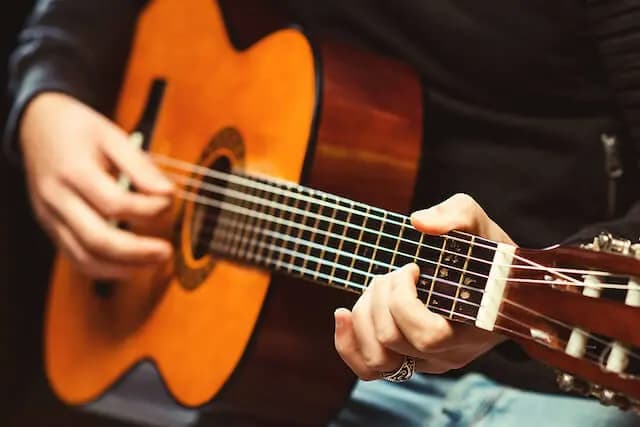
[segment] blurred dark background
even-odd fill
[[[5,409],[0,416],[0,425],[25,427],[48,426],[116,426],[121,424],[66,408],[52,396],[43,373],[42,352],[42,321],[52,250],[45,236],[34,220],[30,210],[22,173],[18,166],[8,162],[3,152],[0,164],[0,283],[3,291],[1,310],[4,318],[2,325],[1,363],[3,388],[6,392]],[[0,74],[2,101],[0,107],[0,119],[3,130],[8,108],[7,85],[8,58],[15,45],[18,33],[34,3],[32,0],[10,0],[4,3],[3,12],[0,16],[0,41],[1,45]]]

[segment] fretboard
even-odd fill
[[[199,193],[202,197],[215,200],[205,216],[212,223],[198,234],[198,245],[203,246],[220,255],[282,273],[296,276],[321,284],[361,293],[376,275],[388,272],[409,263],[416,263],[420,268],[421,276],[417,285],[419,296],[431,310],[450,319],[471,323],[476,320],[496,247],[495,242],[458,232],[452,232],[444,236],[427,235],[415,230],[406,216],[293,184],[236,174],[227,182],[215,180],[202,184]]]

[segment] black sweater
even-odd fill
[[[489,4],[475,0],[444,2],[412,0],[379,0],[275,1],[313,34],[330,34],[403,59],[419,71],[426,87],[424,156],[415,203],[416,209],[438,202],[457,191],[472,194],[494,219],[522,246],[539,247],[562,241],[586,241],[601,230],[636,240],[640,235],[640,47],[640,0],[593,1],[495,0]],[[68,93],[109,114],[113,108],[137,14],[146,2],[139,0],[41,1],[23,32],[11,63],[11,90],[15,101],[5,134],[6,145],[16,159],[15,132],[26,102],[41,91],[54,90]],[[500,381],[536,390],[554,390],[551,372],[529,362],[516,365],[491,354],[471,366]],[[615,200],[611,204],[607,157],[601,141],[602,134],[617,135],[624,173],[615,183]]]

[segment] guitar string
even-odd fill
[[[237,174],[222,172],[155,153],[149,153],[156,161],[181,170],[232,182],[241,182],[245,187],[262,189],[279,195],[292,194],[297,198],[301,198],[321,206],[324,204],[333,208],[339,208],[342,212],[352,212],[362,216],[363,212],[339,204],[341,198],[330,194],[308,188],[272,177],[261,177],[257,174],[252,174],[257,178],[276,183],[303,191],[307,191],[311,194],[315,194],[336,199],[337,203],[327,204],[326,200],[320,200],[304,194],[298,193],[267,183],[261,183]],[[563,272],[579,274],[610,276],[623,276],[604,271],[545,267],[515,253],[514,258],[530,265],[512,265],[510,268],[542,270],[560,276],[566,280],[575,281],[575,279],[561,274]],[[490,240],[461,231],[455,229],[455,233],[475,238],[474,246],[485,248],[491,251],[496,251],[495,247],[476,242],[480,240],[490,243],[495,243]],[[407,219],[397,213],[374,207],[370,207],[373,210],[392,215],[403,219]],[[469,244],[470,241],[448,234],[447,239]],[[343,203],[349,203],[353,206],[368,207],[364,204],[343,198]],[[393,220],[386,221],[395,225],[404,226],[404,224]],[[486,260],[480,260],[480,262],[491,263]],[[373,219],[381,220],[380,216]],[[413,245],[416,242],[408,241]],[[204,184],[201,180],[196,182]],[[370,230],[373,234],[375,231]]]
[[[263,248],[269,248],[269,250],[286,254],[294,258],[293,262],[280,262],[288,268],[290,272],[293,270],[304,277],[304,273],[321,276],[330,283],[337,282],[344,285],[347,290],[357,289],[361,291],[367,289],[367,285],[361,285],[361,284],[313,270],[300,267],[295,264],[295,259],[304,259],[306,255],[275,245],[257,241],[256,244]],[[480,309],[483,305],[441,293],[437,291],[429,290],[416,286],[417,292],[425,293],[453,301],[452,308],[457,304],[462,304]],[[498,311],[498,315],[527,329],[532,330],[533,326]],[[574,329],[572,327],[536,312],[531,312],[534,316],[540,317],[555,323],[565,329],[565,332],[570,332]],[[329,266],[334,265],[343,270],[348,270],[348,268],[330,261],[312,256],[309,256],[317,263]],[[458,315],[474,320],[476,320],[471,317],[462,313],[454,312],[450,309],[428,305],[427,308],[436,308],[448,312],[449,319],[456,320],[451,316]],[[231,252],[231,243],[213,241],[212,245],[223,246],[219,249],[212,248],[212,249],[226,252]],[[258,253],[254,255],[259,258],[256,262],[264,262],[267,267],[276,262]],[[448,280],[426,275],[439,283],[451,286],[459,286],[458,284]],[[585,337],[591,338],[607,347],[611,346],[611,344],[588,333],[584,332]],[[355,268],[354,271],[370,279],[377,275]],[[531,310],[505,298],[505,302],[509,303],[519,309],[530,312]],[[626,354],[632,358],[640,361],[640,355],[637,354],[630,350],[625,350]],[[589,356],[593,357],[592,362],[600,361],[601,357],[596,354],[592,354],[587,351],[584,352]],[[535,342],[546,344],[546,343],[525,334],[520,333],[519,336],[523,336]],[[560,337],[555,337],[564,344],[569,342]],[[241,236],[240,240],[245,241],[249,239],[245,236]],[[468,288],[480,292],[484,294],[481,290],[473,288]],[[503,328],[512,332],[517,334],[518,332]],[[394,267],[389,264],[388,267]]]
[[[504,298],[503,301],[518,308],[526,311],[535,316],[545,319],[570,331],[574,329],[572,326],[558,320],[545,315],[506,298]],[[211,202],[224,203],[216,200],[212,200],[194,193],[182,192],[180,196],[193,202],[211,206]],[[585,334],[590,338],[605,345],[609,345],[610,344],[596,336],[586,333]],[[442,283],[447,283],[436,277],[428,275],[421,275],[421,277],[426,277]],[[287,249],[273,245],[273,250],[279,250],[291,252]],[[322,263],[327,264],[331,264],[331,261],[316,258]],[[471,287],[468,288],[478,292],[485,293],[482,290]],[[365,274],[363,270],[354,270],[360,274]],[[265,243],[259,242],[255,243],[259,245],[266,245]],[[633,353],[634,357],[640,359],[640,355],[636,355]],[[370,276],[370,273],[366,272],[365,276]],[[318,276],[322,274],[316,272]],[[454,286],[459,286],[456,282]],[[390,267],[394,267],[393,265],[389,265]],[[221,207],[220,209],[225,209]],[[302,255],[297,256],[302,257]]]
[[[170,177],[179,183],[187,185],[199,184],[200,188],[222,195],[226,200],[231,194],[239,195],[231,197],[243,201],[252,201],[270,208],[274,208],[286,211],[280,207],[291,208],[287,205],[270,201],[232,189],[194,180],[185,176],[169,173]],[[479,258],[425,244],[418,245],[419,249],[425,248],[454,255],[464,260],[468,259],[490,265],[494,263]],[[501,279],[529,284],[560,284],[567,285],[566,281],[522,279],[512,279],[502,277]],[[356,229],[365,230],[397,241],[397,237],[387,233],[371,231],[365,227],[352,225],[345,221],[333,220],[338,224]],[[330,233],[333,237],[370,247],[376,247],[373,244],[346,236]],[[277,219],[278,227],[282,222],[289,228],[293,223],[295,227],[309,230],[311,228],[303,224],[299,225],[287,219],[271,216]],[[326,220],[325,216],[295,208],[293,212],[298,214]],[[626,285],[607,283],[600,283],[597,287],[616,289],[631,289]],[[459,267],[448,264],[447,268],[471,274],[477,277],[488,278],[486,275],[472,271],[466,271]],[[588,285],[571,278],[575,286],[586,287],[595,285]],[[252,213],[246,217],[256,216],[254,211],[237,205],[233,205]],[[392,249],[378,246],[378,250],[395,253]],[[417,257],[418,260],[436,264],[433,260]],[[403,252],[396,252],[402,256],[413,256]],[[401,238],[401,240],[415,245],[415,242]],[[314,233],[319,229],[312,229]]]

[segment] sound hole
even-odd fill
[[[220,212],[219,203],[224,201],[224,190],[229,184],[227,180],[219,176],[206,175],[201,177],[201,182],[197,190],[199,201],[194,203],[194,207],[191,227],[192,227],[191,233],[192,239],[191,245],[193,257],[198,260],[211,252],[210,247],[214,234]],[[210,166],[211,170],[222,172],[226,174],[230,172],[231,168],[231,161],[227,156],[222,156],[217,158]]]

